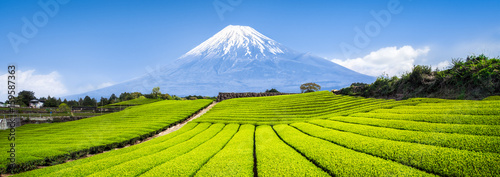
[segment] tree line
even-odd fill
[[[172,100],[194,99],[198,99],[213,98],[211,97],[199,96],[195,95],[191,96],[181,97],[175,95],[171,95],[167,93],[162,94],[159,87],[155,87],[150,94],[145,94],[138,92],[123,92],[118,96],[114,93],[107,97],[102,97],[98,100],[89,96],[86,96],[77,100],[70,100],[53,97],[50,96],[37,98],[34,93],[36,92],[24,90],[18,93],[18,96],[13,99],[14,103],[23,107],[28,107],[31,100],[37,99],[44,102],[44,107],[59,107],[63,103],[68,106],[71,107],[79,106],[84,107],[94,107],[107,105],[139,98],[143,97],[151,99]],[[5,103],[9,103],[8,99]]]
[[[107,97],[102,97],[98,100],[87,95],[83,98],[79,98],[78,100],[70,100],[53,97],[50,96],[37,98],[34,93],[36,92],[24,90],[18,93],[18,96],[14,98],[14,103],[23,107],[28,107],[31,100],[37,99],[43,102],[43,107],[59,107],[63,103],[68,106],[71,107],[79,106],[84,107],[95,107],[107,105],[139,98],[143,96],[143,97],[151,99],[172,100],[185,100],[208,99],[215,99],[215,97],[210,97],[198,95],[190,95],[183,97],[167,94],[169,93],[162,94],[159,87],[154,87],[150,94],[144,94],[140,92],[123,92],[118,96],[114,93]],[[319,91],[322,87],[314,83],[304,83],[300,87],[302,93],[309,92]],[[273,88],[265,91],[266,92],[279,92],[277,89]],[[9,103],[8,99],[5,103]]]
[[[500,58],[489,58],[484,55],[474,56],[469,56],[465,59],[453,59],[451,66],[444,70],[439,70],[437,67],[434,71],[431,66],[426,66],[420,65],[414,66],[412,70],[399,77],[380,76],[373,84],[359,83],[354,83],[349,87],[341,89],[340,93],[346,95],[354,95],[366,97],[379,98],[405,99],[417,97],[426,97],[452,99],[482,99],[492,95],[500,95]]]

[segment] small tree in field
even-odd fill
[[[151,93],[152,97],[156,99],[162,98],[162,95],[160,91],[160,87],[154,87]]]
[[[300,87],[302,93],[306,93],[310,92],[319,91],[321,88],[322,87],[315,83],[304,83],[306,84],[302,84]]]
[[[62,112],[66,112],[67,113],[72,109],[65,103],[61,103],[58,108],[57,111]]]

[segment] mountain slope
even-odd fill
[[[159,86],[163,92],[179,95],[203,95],[214,96],[221,92],[260,92],[271,88],[275,88],[283,92],[299,92],[299,85],[308,82],[316,82],[324,89],[337,89],[347,86],[353,82],[373,82],[375,78],[358,73],[319,57],[294,51],[267,37],[248,26],[236,26],[230,25],[176,60],[170,65],[162,67],[158,70],[136,79],[105,88],[75,96],[74,97],[88,95],[92,97],[108,96],[112,93],[130,92],[137,91],[145,93],[149,93],[153,87]]]

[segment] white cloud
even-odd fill
[[[110,82],[106,82],[104,83],[103,83],[97,86],[97,89],[99,89],[107,87],[114,85],[114,83]]]
[[[379,76],[384,73],[388,74],[390,76],[398,75],[411,70],[414,64],[415,60],[421,57],[426,56],[430,49],[429,47],[425,47],[421,49],[415,49],[411,46],[404,46],[399,48],[395,47],[390,47],[382,48],[367,55],[361,58],[349,59],[344,60],[336,59],[330,60],[336,63],[353,70],[361,73],[373,76]]]
[[[437,68],[441,70],[446,69],[450,66],[451,66],[451,63],[448,61],[444,61],[439,63],[438,62]]]
[[[21,71],[23,70],[16,70],[16,78],[15,82],[17,93],[23,90],[34,91],[36,97],[47,97],[48,95],[57,97],[62,96],[68,93],[68,91],[64,84],[61,82],[61,78],[60,74],[56,71],[54,71],[48,74],[41,74],[35,73],[35,70]],[[0,100],[3,101],[7,99],[7,77],[10,75],[7,73],[0,76]]]
[[[82,87],[77,88],[74,93],[70,93],[72,94],[76,94],[83,93],[99,89],[107,87],[114,85],[116,84],[112,82],[105,82],[103,83],[102,83],[98,85],[96,85],[88,84]]]

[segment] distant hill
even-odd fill
[[[356,95],[366,97],[378,98],[403,99],[419,97],[455,99],[472,99],[470,100],[482,99],[494,95],[500,95],[500,59],[496,58],[489,58],[483,55],[477,56],[470,56],[465,59],[454,59],[450,68],[442,71],[434,70],[429,66],[422,66],[418,65],[414,67],[412,71],[404,74],[400,77],[379,77],[373,84],[358,83],[354,83],[349,87],[341,89],[339,93],[347,95]]]

